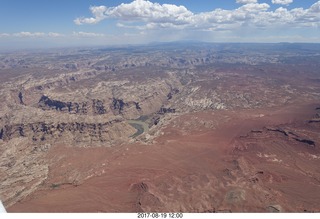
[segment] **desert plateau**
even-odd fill
[[[192,212],[320,212],[320,61],[320,44],[278,43],[255,44],[251,43],[225,43],[176,42],[131,46],[30,50],[0,53],[0,198],[8,212]]]

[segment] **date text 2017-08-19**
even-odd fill
[[[137,213],[137,218],[183,218],[183,213]]]

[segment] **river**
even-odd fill
[[[131,136],[130,137],[134,138],[144,133],[144,132],[148,132],[149,128],[148,124],[142,121],[138,120],[127,120],[127,121],[130,125],[136,129],[137,129],[137,132],[135,133]]]

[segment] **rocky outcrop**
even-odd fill
[[[106,114],[107,112],[103,100],[96,99],[90,100],[92,101],[76,102],[65,102],[57,100],[52,99],[44,95],[40,98],[40,99],[38,103],[38,107],[44,110],[53,110],[63,112],[67,112],[71,114],[84,114],[82,115],[90,114],[97,115]]]
[[[170,113],[174,113],[177,111],[175,109],[171,108],[169,108],[161,107],[159,111],[158,110],[158,114],[162,115],[165,114]]]
[[[296,134],[291,131],[289,131],[279,128],[267,128],[267,131],[275,132],[279,133],[283,135],[289,139],[292,139],[298,142],[303,143],[304,143],[310,146],[315,147],[315,142],[312,140],[303,138]]]
[[[304,139],[296,138],[292,138],[295,140],[302,143],[308,144],[310,146],[315,147],[315,142],[312,140]]]
[[[118,140],[122,138],[124,139],[134,133],[134,129],[133,129],[120,119],[116,119],[111,121],[103,123],[70,122],[48,123],[43,122],[39,122],[27,124],[16,124],[6,125],[0,129],[0,138],[4,141],[8,141],[15,138],[24,137],[30,138],[34,143],[53,140],[57,140],[62,137],[67,138],[65,139],[71,138],[72,141],[77,142],[110,142]]]
[[[77,103],[75,102],[64,102],[57,100],[50,99],[48,96],[43,95],[40,99],[38,103],[38,107],[44,110],[54,110],[58,111],[67,112],[75,114],[87,114],[88,112],[88,102]]]
[[[115,115],[123,114],[124,111],[129,108],[133,108],[138,111],[141,110],[141,107],[140,107],[138,102],[133,101],[127,102],[125,102],[121,99],[119,99],[113,98],[112,105],[111,107]]]
[[[141,182],[139,183],[133,184],[131,187],[131,192],[135,194],[136,194],[136,201],[135,203],[136,211],[141,212],[150,212],[151,210],[156,211],[161,211],[164,206],[164,205],[160,200],[158,197],[151,193],[147,184],[143,182]]]
[[[23,99],[23,95],[22,92],[19,92],[18,96],[20,101],[20,104],[24,105]]]
[[[276,132],[282,134],[286,136],[289,136],[289,132],[286,131],[280,128],[267,128],[267,131]]]
[[[177,88],[173,88],[169,93],[167,96],[168,101],[169,100],[172,99],[173,95],[177,94],[178,92],[179,94],[179,90]]]
[[[97,99],[93,99],[95,100],[92,100],[92,105],[93,113],[99,115],[104,114],[108,111],[105,109],[104,102],[102,101]]]
[[[317,142],[311,139],[314,137],[305,134],[303,131],[292,128],[285,128],[280,126],[278,127],[265,127],[260,130],[252,130],[247,134],[243,136],[239,136],[235,143],[234,150],[239,152],[248,151],[257,151],[262,149],[262,145],[254,143],[258,140],[261,141],[264,139],[276,139],[285,143],[283,144],[290,144],[290,146],[295,147],[302,150],[305,149],[310,149],[315,152],[319,149],[316,148]]]
[[[140,106],[140,103],[135,101],[130,101],[126,102],[122,99],[113,98],[112,103],[110,107],[114,115],[120,115],[129,118],[136,118],[143,114],[142,110]]]
[[[308,123],[320,123],[320,119],[319,118],[316,118],[309,120]]]

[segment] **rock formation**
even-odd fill
[[[0,72],[1,76],[0,99],[0,196],[6,207],[15,206],[18,201],[25,200],[37,191],[59,190],[59,186],[77,185],[96,176],[105,176],[118,170],[120,175],[128,180],[121,188],[136,211],[162,211],[221,212],[240,211],[244,209],[275,212],[301,210],[302,203],[312,202],[299,193],[299,200],[287,203],[287,208],[282,204],[295,197],[289,188],[296,188],[304,176],[311,190],[319,181],[319,175],[315,167],[319,162],[319,109],[318,105],[320,89],[319,78],[318,46],[300,45],[307,48],[304,52],[281,48],[276,45],[247,45],[201,44],[181,45],[165,44],[158,46],[152,45],[143,47],[79,49],[68,49],[38,53],[34,52],[19,52],[0,54]],[[120,166],[132,159],[139,163],[145,150],[153,155],[144,157],[153,167],[149,169],[148,164],[136,167],[137,172],[142,169],[141,178],[129,177],[130,168]],[[292,114],[301,105],[316,110],[314,115],[303,121],[300,117],[306,110]],[[242,130],[248,120],[262,124],[250,131]],[[225,133],[218,133],[225,122],[231,129],[225,128]],[[152,152],[163,148],[166,157]],[[152,180],[144,175],[144,171],[150,172]],[[312,205],[307,211],[320,210]],[[288,115],[284,113],[288,107],[293,107]],[[93,153],[95,158],[89,159],[87,153]],[[278,168],[277,164],[283,164],[286,169]],[[273,113],[279,116],[272,120]],[[316,192],[309,197],[318,197]],[[106,156],[98,157],[107,151]],[[80,165],[74,167],[68,163]],[[80,159],[78,154],[85,154]],[[127,163],[130,167],[136,164]],[[212,158],[216,153],[220,156]],[[160,167],[161,173],[156,173]],[[213,132],[214,138],[209,137]]]

